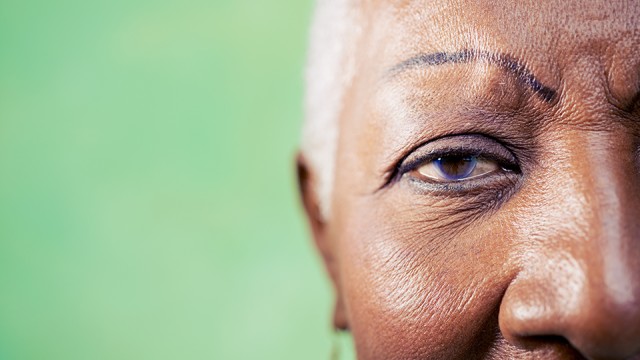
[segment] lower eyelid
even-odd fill
[[[482,177],[465,182],[440,184],[434,183],[428,183],[410,177],[404,184],[413,204],[421,206],[433,216],[451,218],[455,215],[455,219],[467,219],[471,216],[480,216],[489,215],[511,200],[521,187],[522,182],[518,174],[511,172],[504,172],[491,177]]]
[[[407,178],[408,182],[420,193],[427,195],[438,195],[460,197],[478,196],[498,191],[502,192],[507,189],[517,187],[518,179],[518,174],[508,170],[496,171],[494,175],[487,174],[473,177],[459,181],[446,181],[442,182],[425,180],[412,176]]]

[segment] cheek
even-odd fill
[[[482,352],[478,344],[490,344],[498,332],[497,323],[497,312],[501,298],[512,277],[513,271],[507,262],[509,250],[508,240],[511,230],[509,223],[497,215],[486,221],[477,220],[463,229],[452,223],[438,228],[433,222],[420,220],[431,218],[433,214],[424,214],[425,208],[415,208],[402,211],[381,211],[356,217],[356,221],[350,223],[341,240],[341,277],[347,310],[359,357],[363,359],[392,359],[453,358]]]

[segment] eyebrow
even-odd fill
[[[492,64],[504,69],[515,76],[522,83],[528,87],[535,93],[539,95],[545,102],[551,102],[556,98],[557,91],[544,85],[539,81],[535,77],[526,67],[515,59],[505,54],[486,52],[488,51],[470,50],[464,50],[456,53],[441,52],[426,54],[420,54],[410,58],[390,68],[389,73],[393,75],[411,68],[422,66],[432,66],[441,65],[449,63],[466,63],[482,61]]]

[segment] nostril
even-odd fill
[[[562,359],[575,360],[590,360],[584,356],[565,338],[561,336],[549,335],[543,335],[541,336],[527,336],[518,339],[518,346],[526,350],[532,351],[536,351],[538,354],[549,353],[550,357]]]
[[[553,344],[557,346],[567,347],[571,347],[570,343],[562,336],[548,335],[541,336],[533,336],[523,337],[520,341],[523,347],[538,347],[539,344]]]

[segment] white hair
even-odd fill
[[[326,219],[330,214],[330,202],[335,173],[335,167],[338,138],[339,118],[342,111],[345,91],[352,80],[356,61],[349,48],[355,46],[358,31],[355,10],[350,0],[317,0],[311,29],[306,72],[305,119],[302,131],[302,140],[301,149],[316,177],[315,181],[321,216]]]

